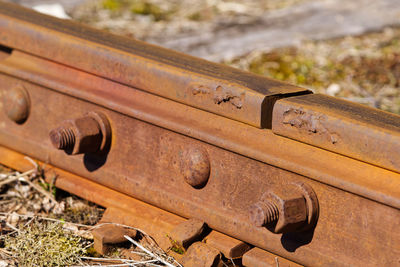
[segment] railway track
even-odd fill
[[[185,266],[216,266],[222,258],[233,259],[244,266],[400,266],[400,163],[400,116],[330,97],[312,93],[305,89],[199,59],[130,39],[95,30],[73,22],[60,20],[11,4],[0,2],[0,92],[2,99],[0,118],[0,163],[23,171],[31,167],[21,160],[24,154],[46,164],[59,174],[54,185],[108,208],[102,220],[130,225],[146,231],[165,249],[175,242],[187,249],[185,255],[176,255]],[[106,237],[112,234],[112,230],[104,229],[94,234],[96,249],[101,252],[107,249]]]

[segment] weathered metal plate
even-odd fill
[[[50,17],[16,5],[2,2],[0,6],[0,45],[8,46],[20,50],[125,84],[164,97],[259,127],[269,127],[273,102],[284,95],[311,93],[308,90],[222,65],[213,63],[135,40],[92,29],[80,24]]]
[[[359,265],[397,265],[400,257],[400,234],[397,230],[400,225],[400,174],[299,142],[275,135],[272,131],[255,127],[266,127],[271,118],[273,102],[285,94],[289,95],[306,92],[276,82],[143,44],[114,36],[115,46],[102,33],[40,15],[5,4],[0,7],[0,44],[15,48],[0,47],[0,95],[2,99],[0,118],[0,144],[89,179],[110,188],[186,218],[197,218],[204,221],[212,228],[243,241],[306,265],[324,266]],[[305,233],[275,234],[264,228],[251,225],[247,213],[248,207],[261,199],[267,190],[274,187],[283,187],[292,182],[306,183],[314,189],[320,205],[320,216],[316,227]],[[52,147],[48,133],[67,119],[79,118],[91,111],[104,113],[111,125],[112,139],[110,153],[101,155],[69,155]],[[100,191],[89,192],[85,182],[85,198],[98,197]],[[191,169],[198,159],[207,163]],[[68,180],[67,184],[74,188],[77,184]],[[17,92],[17,98],[9,97],[10,93]],[[10,113],[10,103],[17,108]]]
[[[349,164],[341,172],[336,170],[333,178],[345,184],[346,179],[355,188],[368,188],[367,180],[371,179],[371,189],[387,192],[388,188],[376,183],[374,176],[367,176],[369,171],[394,185],[400,181],[397,174],[296,142],[287,142],[267,130],[263,130],[217,116],[182,105],[142,94],[131,89],[126,96],[127,105],[113,105],[143,119],[149,119],[152,124],[95,104],[4,75],[0,75],[1,95],[5,94],[7,89],[19,84],[28,90],[32,108],[28,119],[23,125],[12,122],[4,113],[0,113],[0,142],[4,145],[90,179],[111,188],[187,218],[198,218],[205,221],[211,228],[305,265],[342,265],[379,264],[396,265],[400,255],[400,234],[397,230],[399,226],[400,210],[339,189],[210,144],[212,143],[242,152],[241,146],[254,150],[259,158],[266,160],[281,157],[276,151],[283,150],[292,157],[303,148],[306,153],[313,152],[314,156],[303,168],[312,168],[320,157]],[[320,205],[320,215],[315,231],[295,234],[274,234],[265,228],[251,226],[247,212],[248,207],[259,200],[265,191],[274,186],[284,186],[290,182],[304,182],[310,185],[317,194]],[[113,140],[107,158],[88,155],[68,155],[53,148],[48,136],[49,131],[65,119],[79,117],[90,110],[105,113],[111,123]],[[206,150],[210,159],[211,171],[209,180],[203,188],[196,189],[187,184],[181,172],[180,162],[184,151],[191,147],[200,147]],[[85,76],[90,85],[83,83],[80,88],[82,95],[87,92],[85,86],[112,90],[118,88],[120,93],[124,92],[123,87],[78,72],[68,84],[60,80],[49,85],[62,87],[66,90],[74,89],[73,82]],[[154,125],[159,123],[182,130],[184,134],[197,136],[210,143],[194,139],[179,133]],[[361,180],[351,173],[364,172]],[[38,80],[46,81],[43,76],[30,75]],[[245,140],[259,140],[249,146]],[[109,95],[108,105],[112,105],[113,96]],[[153,104],[146,109],[149,100]],[[391,188],[395,194],[399,189]],[[324,166],[332,164],[329,160]],[[52,80],[47,76],[47,82]],[[320,179],[317,174],[314,179]]]
[[[70,96],[93,103],[105,108],[202,141],[228,150],[308,177],[396,208],[400,208],[400,183],[399,174],[389,171],[308,145],[275,135],[270,130],[261,130],[218,116],[180,104],[92,75],[35,57],[15,50],[0,62],[0,72],[32,82]],[[19,81],[15,80],[0,89],[9,90],[19,85]],[[52,122],[58,126],[61,121],[71,117],[64,113],[62,118]],[[42,99],[37,99],[39,105],[45,105]],[[43,114],[51,113],[51,110],[45,110]],[[75,116],[81,117],[85,112]],[[35,116],[43,117],[42,113]],[[60,95],[60,102],[64,101]]]
[[[243,265],[247,267],[300,267],[302,266],[295,263],[282,258],[275,257],[273,254],[268,253],[268,252],[258,248],[254,248],[249,251],[243,256]]]
[[[171,241],[168,237],[170,232],[181,223],[185,221],[185,219],[150,205],[108,188],[95,183],[86,179],[52,166],[46,165],[46,170],[49,170],[57,176],[57,180],[48,180],[49,183],[55,182],[57,187],[105,207],[108,207],[102,219],[102,223],[107,222],[117,223],[135,227],[145,232],[153,237],[161,248],[166,249],[171,247]],[[213,231],[207,236],[205,242],[222,253],[227,256],[235,256],[235,258],[239,258],[248,250],[248,246],[242,242],[225,235],[219,232]],[[26,160],[24,155],[0,146],[0,162],[6,165],[22,172],[32,168],[31,162]],[[280,257],[267,251],[263,251],[262,258],[252,256],[253,253],[249,254],[251,259],[260,261],[267,256],[278,260],[278,262],[290,262]],[[178,259],[183,255],[174,253],[174,257]],[[292,266],[297,266],[294,262]]]
[[[400,172],[400,157],[397,156],[400,150],[400,116],[329,96],[314,94],[316,95],[299,96],[278,100],[275,104],[273,114],[272,129],[274,133],[316,146],[388,169]]]

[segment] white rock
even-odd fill
[[[331,84],[330,84],[326,90],[326,94],[333,96],[334,96],[340,92],[341,88],[339,84],[333,83]]]
[[[20,216],[15,212],[14,212],[10,214],[7,219],[7,222],[11,225],[15,227],[18,223],[20,219]]]
[[[71,223],[66,222],[66,223],[63,224],[63,229],[69,231],[73,233],[77,233],[79,230],[77,226]]]
[[[61,4],[56,3],[54,4],[44,4],[33,6],[33,9],[41,13],[45,14],[59,18],[64,19],[70,19],[70,16],[68,16],[63,7]]]

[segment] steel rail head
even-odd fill
[[[32,54],[118,82],[195,107],[249,124],[258,127],[270,127],[272,107],[275,100],[287,95],[309,94],[309,90],[222,65],[206,61],[132,39],[114,35],[102,31],[96,30],[74,22],[62,20],[41,14],[14,4],[2,2],[0,6],[0,45],[11,47]],[[40,38],[41,42],[34,42]]]

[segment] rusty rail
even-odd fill
[[[274,266],[276,259],[280,258],[280,266],[298,264],[315,266],[338,265],[394,266],[400,264],[400,163],[398,158],[400,117],[395,115],[327,96],[312,94],[308,90],[191,57],[134,40],[91,29],[73,22],[55,19],[11,4],[0,3],[0,91],[3,111],[0,115],[0,162],[18,169],[27,168],[20,161],[22,153],[53,166],[59,175],[56,185],[108,208],[104,220],[113,220],[147,230],[165,247],[170,243],[166,236],[172,236],[189,249],[182,260],[186,266],[209,266],[216,263],[221,252],[226,258],[241,258],[244,266]],[[99,233],[97,249],[104,250],[105,245]],[[204,224],[213,230],[203,235]],[[195,243],[201,237],[205,242]]]

